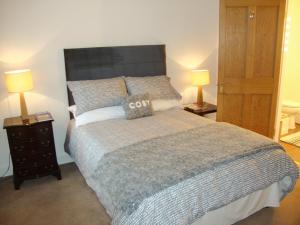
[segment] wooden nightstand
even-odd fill
[[[39,178],[40,177],[50,175],[56,176],[59,181],[61,178],[61,173],[57,162],[52,125],[53,119],[49,112],[30,115],[29,118],[29,122],[26,124],[23,123],[20,117],[8,118],[4,120],[4,129],[6,129],[8,138],[13,165],[13,176],[15,189],[18,190],[24,180]]]
[[[217,106],[206,102],[205,101],[203,107],[199,107],[198,105],[194,104],[187,105],[184,107],[184,111],[185,110],[198,115],[203,116],[207,114],[213,113],[217,112]]]

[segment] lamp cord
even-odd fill
[[[11,155],[9,152],[8,162],[9,162],[8,166],[6,170],[3,174],[4,175],[1,175],[0,179],[2,180],[7,174],[9,171],[11,166],[11,162],[10,157],[11,159]]]
[[[11,157],[11,155],[9,152],[8,161],[9,163],[7,168],[5,172],[0,176],[0,181],[6,176],[10,169],[11,165],[11,159],[10,161]],[[10,114],[12,114],[11,104],[10,103],[9,99],[9,95],[7,92],[7,106]],[[3,83],[5,79],[4,80],[4,75],[3,78]]]

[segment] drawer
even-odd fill
[[[14,156],[13,159],[13,163],[14,167],[19,168],[35,168],[40,167],[45,165],[50,164],[56,163],[56,158],[53,152],[46,152],[46,153],[38,154],[31,156]]]
[[[46,152],[55,152],[54,146],[46,144],[42,147],[36,144],[36,142],[32,142],[34,143],[14,143],[11,147],[10,145],[11,151],[11,153],[13,158],[26,156],[29,158],[31,158],[36,157],[36,156]]]
[[[42,150],[45,149],[51,148],[55,145],[53,145],[53,141],[52,138],[41,138],[37,140],[35,144],[36,144],[36,146]]]
[[[55,162],[56,160],[56,156],[54,152],[50,151],[48,151],[41,153],[39,156],[40,160],[43,162]]]
[[[32,137],[32,127],[26,126],[28,127],[24,126],[26,127],[16,127],[8,128],[7,131],[8,138],[12,140],[16,140],[25,141],[25,142],[31,139]]]
[[[34,132],[36,136],[40,138],[47,137],[52,137],[52,126],[51,122],[46,123],[37,124],[32,128],[34,128]]]
[[[31,173],[34,171],[35,174],[41,174],[45,172],[46,171],[53,171],[56,167],[57,169],[57,163],[55,157],[51,156],[53,157],[44,158],[38,157],[33,159],[24,157],[16,158],[13,165],[14,169],[19,177],[20,173],[28,174],[29,172]]]
[[[13,157],[13,163],[14,167],[19,168],[27,167],[30,168],[32,163],[32,159],[27,157],[28,156],[16,156],[18,157]]]
[[[32,149],[34,146],[33,139],[32,142],[22,142],[14,141],[10,142],[10,147],[12,155],[18,155],[31,154]]]
[[[52,172],[57,170],[58,169],[58,165],[55,163],[48,163],[50,164],[46,164],[37,168],[37,173],[40,174],[44,174]]]
[[[18,177],[20,180],[20,178],[27,179],[31,179],[38,178],[44,176],[49,175],[57,170],[59,168],[54,164],[50,164],[52,165],[42,166],[44,167],[26,168],[20,168],[15,170],[14,172],[14,176]]]
[[[23,158],[25,157],[29,159],[32,158],[39,158],[44,159],[54,157],[55,159],[55,149],[54,145],[51,144],[53,143],[43,142],[37,145],[37,142],[35,142],[31,144],[25,143],[13,144],[15,145],[11,146],[11,154],[13,158]]]
[[[16,168],[18,169],[14,169],[14,175],[20,178],[23,178],[30,177],[34,176],[35,172],[35,169],[33,168]]]

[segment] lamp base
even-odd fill
[[[29,125],[30,123],[30,118],[27,116],[23,117],[25,116],[20,116],[22,121],[24,125]]]
[[[21,114],[21,118],[23,122],[23,124],[29,124],[29,119],[28,112],[25,99],[24,94],[22,91],[20,94],[20,102]]]
[[[192,108],[195,110],[203,110],[208,108],[208,106],[206,102],[204,102],[201,104],[200,104],[196,102],[195,104],[194,102]]]
[[[196,104],[200,107],[202,107],[206,104],[203,102],[203,95],[202,86],[198,86],[198,92],[197,99],[197,103],[194,104]]]

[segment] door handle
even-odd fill
[[[222,94],[224,93],[224,86],[221,84],[219,84],[219,93]]]
[[[251,20],[255,18],[255,11],[254,10],[250,10],[249,13],[249,17]]]

